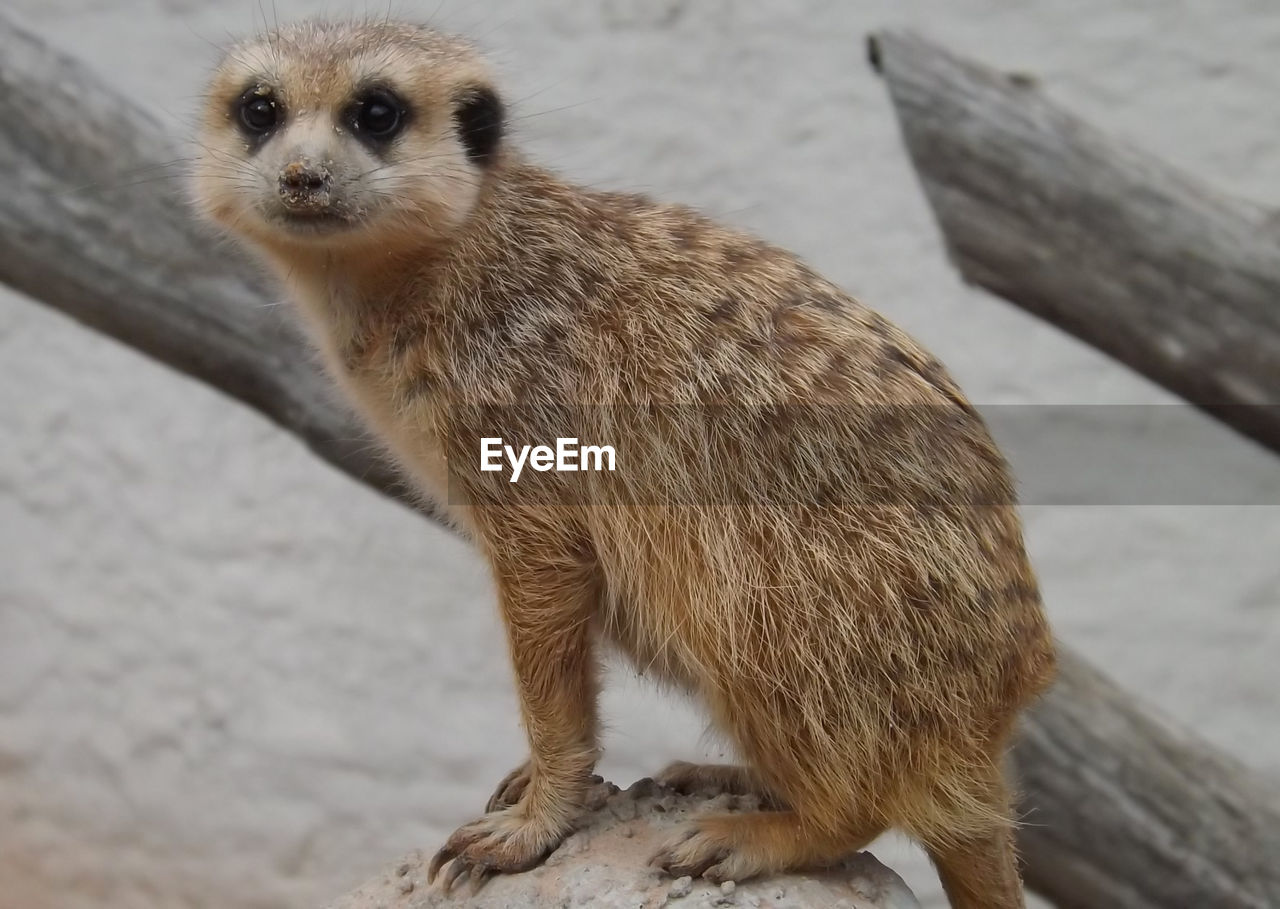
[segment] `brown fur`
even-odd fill
[[[535,866],[569,831],[597,756],[597,641],[613,645],[640,668],[701,698],[748,768],[671,768],[669,782],[759,788],[777,810],[701,819],[655,859],[670,871],[726,879],[832,863],[892,827],[916,836],[935,858],[954,907],[1022,906],[1001,759],[1017,714],[1050,679],[1054,656],[1003,462],[979,417],[937,362],[897,329],[783,252],[680,207],[574,187],[523,161],[504,139],[495,161],[469,162],[452,132],[451,105],[490,78],[467,45],[413,25],[315,24],[290,28],[232,51],[214,78],[204,121],[196,197],[208,215],[258,246],[295,298],[333,374],[419,485],[468,534],[493,567],[532,757],[498,786],[487,815],[455,832],[432,867],[451,861],[446,881]],[[615,475],[525,474],[535,497],[479,472],[477,440],[485,431],[471,405],[503,404],[537,442],[565,435],[565,403],[593,405],[572,410],[572,434],[619,451]],[[329,235],[293,231],[273,218],[275,174],[301,153],[327,160],[339,175],[349,227]],[[332,125],[333,113],[370,72],[397,88],[415,109],[413,125],[379,157]],[[230,104],[251,84],[273,85],[295,117],[261,149],[251,151],[231,123]],[[568,504],[575,490],[596,504]]]

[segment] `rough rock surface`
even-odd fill
[[[538,868],[523,874],[493,877],[474,895],[463,882],[449,895],[425,880],[431,852],[414,851],[353,892],[330,905],[327,909],[424,909],[447,906],[456,909],[509,909],[513,907],[642,907],[751,907],[755,909],[787,909],[791,907],[838,907],[842,909],[919,909],[919,904],[902,879],[868,852],[858,853],[834,869],[811,875],[794,875],[719,884],[684,877],[674,880],[647,864],[649,858],[674,828],[699,813],[750,810],[758,806],[754,798],[725,795],[682,796],[646,777],[623,792],[607,781],[597,784],[588,795],[588,813],[577,830]]]

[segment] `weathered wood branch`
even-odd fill
[[[255,273],[194,225],[176,180],[149,178],[174,168],[176,147],[153,122],[78,62],[56,53],[0,15],[0,173],[7,174],[6,192],[0,195],[0,280],[258,409],[334,465],[379,490],[404,497],[392,473],[369,453],[364,430],[330,395],[302,341],[275,313]],[[1015,755],[1023,777],[1028,818],[1023,840],[1031,882],[1066,906],[1164,907],[1174,905],[1245,907],[1280,905],[1280,869],[1266,866],[1280,851],[1280,807],[1254,775],[1199,742],[1172,733],[1143,715],[1128,697],[1076,658],[1066,657],[1058,685],[1033,714]]]
[[[1024,822],[1019,839],[1027,885],[1065,909],[1162,909],[1197,906],[1219,909],[1263,909],[1280,905],[1280,798],[1269,782],[1197,738],[1174,730],[1151,717],[1129,696],[1076,655],[1064,650],[1058,681],[1027,720],[1013,756],[1023,794],[1021,809]]]
[[[965,280],[981,286],[1076,335],[1261,443],[1280,451],[1280,234],[1271,211],[1226,197],[1155,158],[1111,138],[1046,100],[1029,77],[1003,74],[963,60],[911,33],[887,32],[871,39],[872,62],[884,76],[913,162],[939,224],[951,258]]]

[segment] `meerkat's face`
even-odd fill
[[[395,24],[309,23],[288,28],[233,48],[213,76],[204,107],[195,173],[195,198],[205,213],[231,231],[273,248],[367,246],[394,247],[443,239],[465,222],[498,160],[503,133],[503,109],[482,59],[467,44],[421,27]]]

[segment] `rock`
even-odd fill
[[[852,909],[919,909],[919,904],[900,877],[864,851],[823,872],[715,884],[685,877],[674,881],[647,863],[671,830],[703,811],[725,811],[722,801],[678,794],[650,780],[643,780],[622,792],[603,780],[595,785],[585,804],[599,806],[584,816],[578,830],[541,866],[523,874],[494,876],[473,896],[464,883],[449,897],[424,881],[431,852],[415,851],[357,890],[329,905],[328,909],[433,909],[506,909],[513,906],[618,909],[676,906],[748,906],[763,909],[797,909],[815,906],[843,906]],[[753,800],[740,800],[744,807],[753,806]]]
[[[693,884],[693,879],[689,876],[683,876],[675,880],[668,892],[668,899],[681,899],[686,896],[691,892]]]

